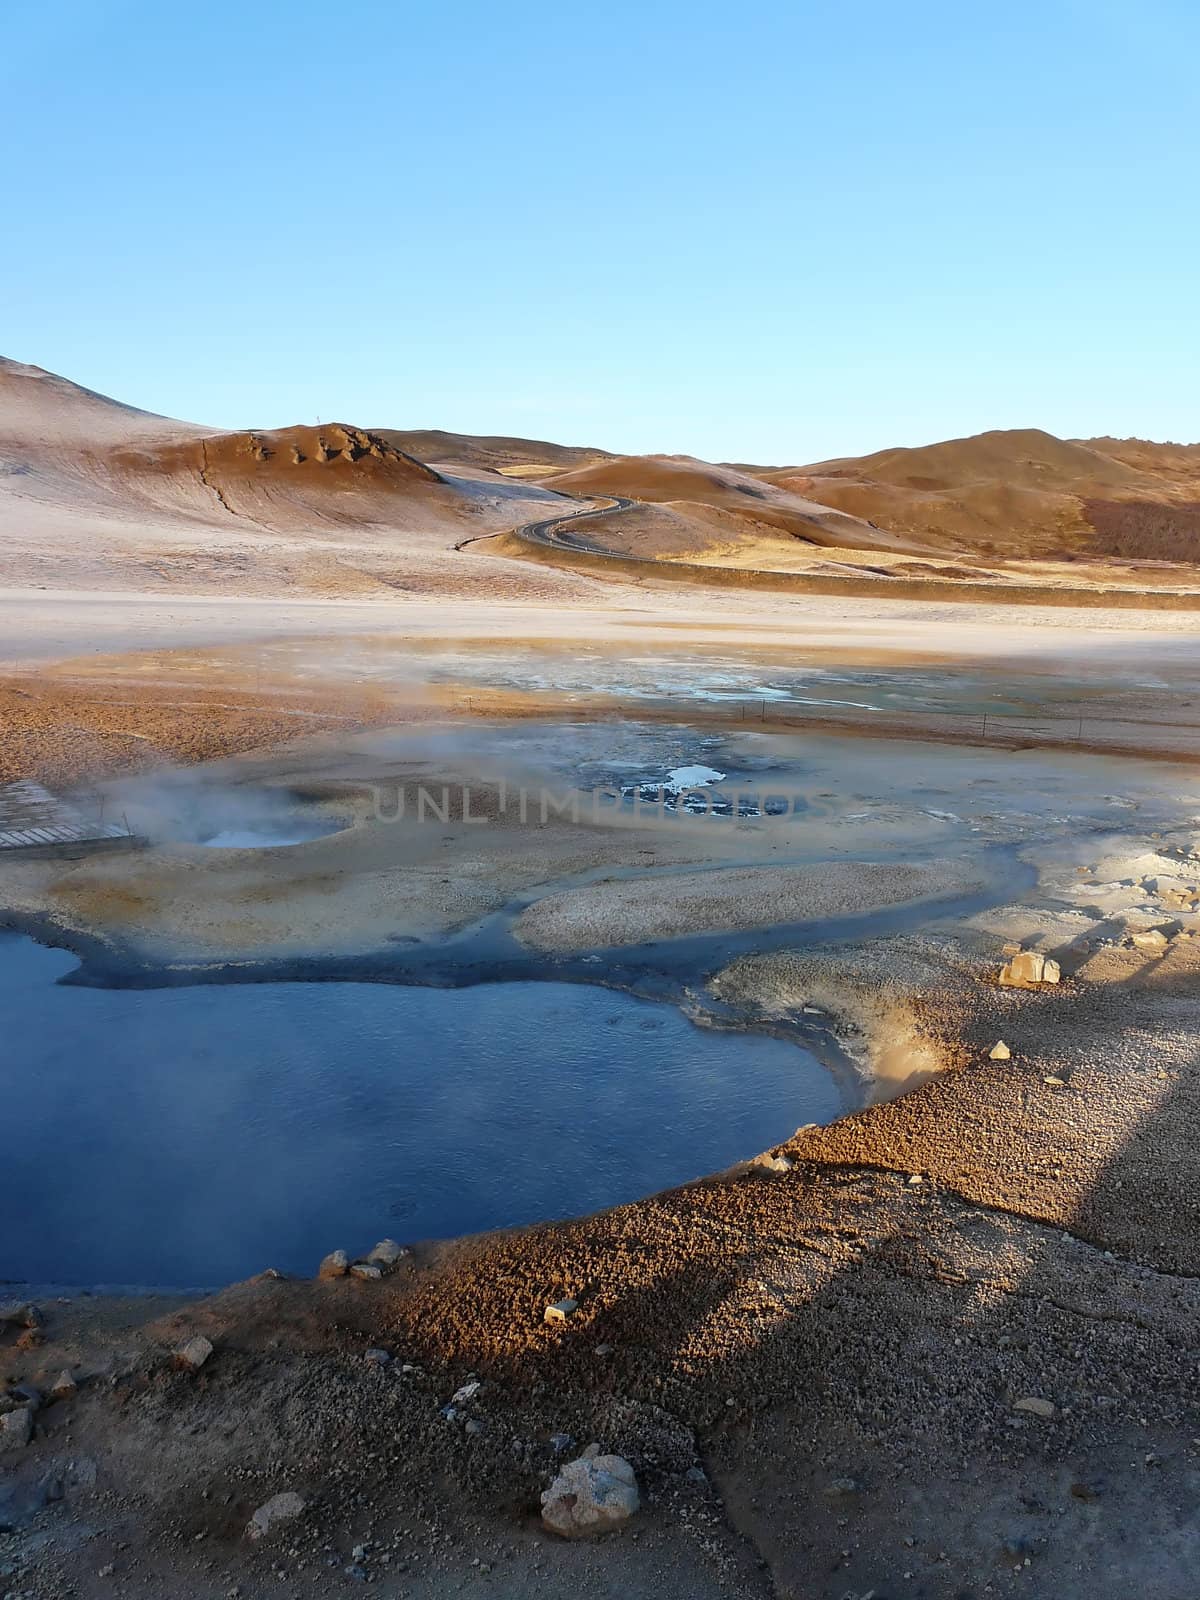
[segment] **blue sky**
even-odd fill
[[[1006,426],[1198,439],[1200,200],[1195,74],[1200,16],[1191,0],[1052,0],[709,4],[707,0],[407,4],[126,0],[15,0],[2,25],[0,102],[6,157],[0,257],[0,351],[151,409],[228,427],[339,419],[367,426],[432,426],[762,462],[797,462]]]

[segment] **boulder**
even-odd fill
[[[1001,969],[998,980],[1002,986],[1029,987],[1044,983],[1057,984],[1061,978],[1061,969],[1058,962],[1035,951],[1021,951],[1010,958]]]
[[[790,1172],[793,1168],[793,1164],[788,1158],[774,1155],[766,1151],[752,1159],[751,1166],[758,1169],[781,1174]]]
[[[392,1239],[385,1239],[376,1244],[365,1259],[368,1263],[377,1265],[386,1270],[395,1266],[402,1258],[408,1254],[407,1250]]]
[[[78,1393],[78,1383],[69,1370],[64,1369],[53,1382],[50,1392],[52,1398],[59,1401],[67,1400],[72,1398]]]
[[[556,1324],[565,1323],[568,1319],[578,1308],[578,1303],[575,1299],[565,1298],[557,1302],[549,1304],[545,1307],[543,1320],[547,1323]]]
[[[1044,1420],[1051,1420],[1057,1415],[1057,1407],[1051,1402],[1043,1398],[1034,1396],[1021,1397],[1013,1403],[1013,1410],[1038,1417]]]
[[[182,1370],[194,1372],[200,1370],[211,1356],[214,1348],[210,1340],[202,1335],[195,1335],[187,1340],[176,1350],[174,1359],[176,1367]]]
[[[292,1520],[305,1510],[307,1502],[295,1491],[284,1491],[273,1496],[255,1511],[246,1528],[246,1536],[251,1540],[258,1540],[266,1535],[278,1524]]]
[[[1009,959],[1000,970],[999,982],[1005,986],[1023,986],[1036,984],[1042,981],[1045,963],[1045,957],[1038,952],[1030,951],[1022,951]]]
[[[595,1536],[622,1526],[639,1510],[640,1499],[633,1467],[621,1456],[600,1454],[599,1446],[593,1445],[579,1458],[565,1464],[541,1498],[543,1524],[550,1530],[568,1538]]]
[[[0,1416],[0,1455],[27,1446],[32,1434],[34,1411],[32,1406],[26,1405],[7,1412]]]
[[[350,1269],[350,1274],[357,1279],[368,1281],[376,1281],[382,1278],[382,1270],[378,1265],[368,1262],[355,1262]]]
[[[1153,954],[1162,954],[1167,949],[1169,941],[1164,933],[1159,929],[1150,929],[1137,932],[1132,935],[1132,942],[1135,947]]]
[[[346,1276],[349,1270],[349,1258],[344,1250],[338,1249],[328,1254],[321,1262],[318,1269],[318,1279],[331,1279]]]

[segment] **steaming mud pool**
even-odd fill
[[[17,935],[0,933],[0,994],[6,1021],[0,1078],[9,1135],[0,1169],[0,1279],[45,1283],[209,1286],[274,1267],[308,1275],[329,1249],[365,1250],[379,1237],[418,1240],[583,1213],[725,1168],[778,1142],[806,1121],[829,1121],[845,1108],[834,1081],[810,1053],[780,1038],[696,1027],[675,1007],[584,984],[516,982],[452,990],[355,983],[286,983],[114,990],[58,985],[76,959]]]

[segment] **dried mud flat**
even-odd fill
[[[816,1003],[850,1033],[881,1074],[895,1045],[946,1068],[907,1094],[776,1146],[777,1160],[570,1223],[414,1249],[382,1279],[298,1282],[267,1275],[203,1299],[16,1293],[41,1305],[44,1326],[0,1332],[0,1372],[45,1393],[30,1443],[0,1460],[0,1592],[16,1595],[318,1596],[368,1583],[386,1595],[887,1596],[1193,1594],[1200,1423],[1196,1405],[1199,1246],[1194,913],[1176,903],[1191,870],[1187,830],[1153,841],[1135,817],[1106,861],[1092,843],[1038,857],[1039,890],[954,927],[739,958],[711,979],[722,999],[765,1018]],[[537,1499],[557,1464],[593,1439],[626,1456],[639,1474],[645,1510],[622,1532],[594,1545],[562,1544],[539,1529]],[[1002,946],[1014,933],[1030,944],[1071,951],[1057,989],[1001,990],[994,981]],[[243,1532],[255,1508],[284,1491],[304,1497],[304,1513],[257,1543]],[[176,758],[250,750],[251,729],[206,718],[210,743],[191,751],[178,713]],[[598,846],[561,833],[553,857],[564,872],[593,863]],[[510,889],[524,870],[500,829],[489,879]],[[179,1371],[172,1352],[196,1333],[215,1347],[199,1372]],[[1133,941],[1143,924],[1172,928],[1167,952]],[[562,1326],[546,1325],[543,1307],[567,1296],[579,1307]],[[48,1398],[64,1367],[78,1380],[75,1396]],[[77,715],[85,726],[111,714],[100,695]],[[1009,1061],[987,1059],[998,1037],[1012,1047]],[[694,869],[696,852],[680,850],[668,865]]]

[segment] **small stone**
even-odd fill
[[[177,1368],[188,1371],[198,1371],[212,1355],[214,1347],[204,1335],[194,1335],[175,1351],[174,1361]]]
[[[549,1442],[556,1454],[561,1454],[573,1445],[574,1439],[570,1434],[563,1432],[551,1434]]]
[[[1137,932],[1132,935],[1132,943],[1137,948],[1160,954],[1167,948],[1169,942],[1165,934],[1160,929],[1151,929]]]
[[[349,1258],[344,1250],[338,1249],[328,1254],[320,1263],[317,1275],[319,1279],[331,1279],[346,1276],[349,1270]]]
[[[386,1366],[392,1359],[390,1352],[381,1348],[370,1348],[365,1352],[364,1359],[368,1365],[379,1367]]]
[[[112,1576],[115,1571],[115,1563],[108,1563],[97,1569],[97,1576],[101,1578],[107,1578]]]
[[[603,1343],[595,1347],[595,1355],[602,1359],[612,1354],[614,1347],[610,1344]]]
[[[358,1563],[363,1562],[367,1556],[367,1548],[365,1544],[359,1543],[352,1548],[351,1555],[351,1561]]]
[[[578,1302],[574,1299],[566,1298],[557,1302],[549,1304],[544,1308],[544,1322],[552,1324],[559,1324],[564,1323],[578,1310]]]
[[[1052,1420],[1057,1414],[1057,1408],[1053,1403],[1043,1398],[1034,1396],[1027,1396],[1016,1400],[1013,1404],[1013,1410],[1035,1416],[1045,1420]]]
[[[465,1405],[475,1398],[482,1386],[481,1381],[473,1379],[458,1389],[451,1398],[451,1404],[455,1406]]]
[[[1045,1085],[1053,1087],[1066,1087],[1066,1080],[1056,1075],[1045,1075],[1042,1080]]]
[[[377,1265],[385,1269],[393,1267],[410,1252],[392,1239],[385,1239],[376,1244],[366,1257],[366,1261]]]
[[[1004,1040],[998,1040],[989,1053],[989,1059],[996,1061],[1011,1059],[1011,1050]]]
[[[50,1391],[51,1397],[56,1400],[61,1401],[73,1398],[78,1392],[78,1384],[68,1369],[64,1369],[53,1382]]]
[[[270,1532],[275,1525],[292,1520],[304,1511],[307,1502],[295,1491],[284,1491],[273,1496],[255,1511],[246,1528],[246,1537],[253,1541],[260,1539]]]
[[[373,1263],[365,1262],[355,1262],[350,1269],[350,1274],[357,1279],[365,1281],[376,1281],[381,1279],[383,1274],[381,1268]]]
[[[851,1477],[841,1477],[833,1480],[825,1489],[826,1496],[833,1497],[841,1497],[856,1494],[860,1488],[858,1481]]]
[[[33,1406],[26,1405],[0,1415],[0,1455],[27,1446],[32,1435],[34,1412]]]
[[[480,1419],[472,1418],[465,1423],[465,1433],[472,1435],[476,1435],[481,1434],[484,1430],[484,1424]]]
[[[629,1462],[620,1456],[599,1454],[599,1446],[590,1446],[583,1456],[566,1464],[541,1497],[543,1524],[552,1531],[569,1538],[595,1536],[625,1524],[639,1509],[640,1499],[634,1472]]]
[[[774,1155],[768,1152],[756,1156],[750,1165],[758,1169],[781,1174],[788,1173],[793,1170],[793,1163],[787,1158]]]
[[[924,1180],[923,1175],[919,1174],[911,1174],[907,1180],[908,1186],[919,1186],[923,1184]]]

